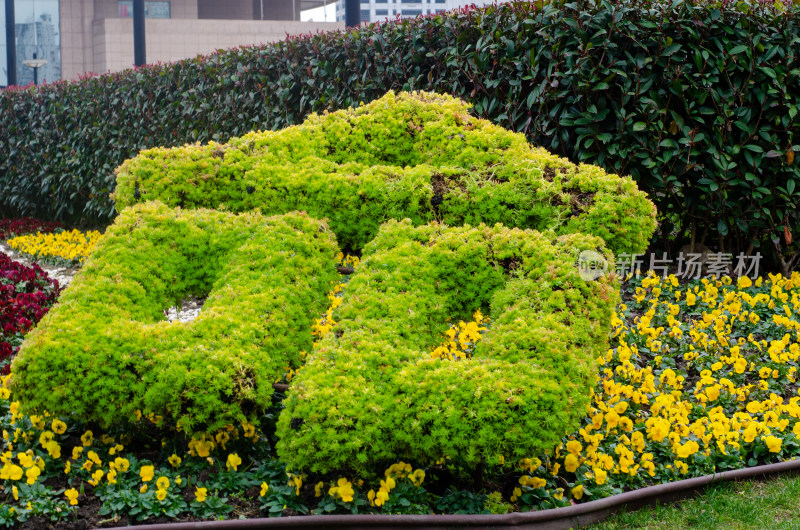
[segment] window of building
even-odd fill
[[[401,13],[403,17],[410,17],[417,16],[422,14],[422,10],[420,9],[402,9]]]
[[[170,1],[145,1],[145,18],[170,18]],[[118,3],[118,7],[119,17],[124,18],[129,18],[133,16],[133,4],[132,0],[120,0]]]
[[[32,83],[34,79],[34,69],[24,65],[23,61],[35,58],[44,60],[48,62],[37,69],[38,82],[52,82],[61,78],[61,56],[60,39],[59,0],[14,0],[16,57],[16,77],[17,85],[24,86]],[[7,44],[5,7],[0,1],[0,86],[8,86]]]
[[[370,20],[370,10],[368,9],[364,9],[360,10],[360,18],[361,22],[369,22]]]
[[[4,87],[8,85],[7,64],[7,45],[5,27],[6,27],[5,18],[5,8],[4,5],[0,11],[0,87]]]

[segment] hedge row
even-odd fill
[[[171,149],[159,148],[148,150],[120,165],[115,196],[118,211],[140,201],[159,200],[171,206],[217,208],[237,212],[259,209],[267,215],[302,210],[317,218],[327,218],[342,248],[357,252],[374,237],[384,220],[410,218],[416,225],[436,220],[452,226],[483,223],[544,230],[553,228],[557,234],[581,232],[601,236],[613,252],[643,252],[656,224],[654,207],[631,179],[610,175],[595,166],[574,165],[539,148],[532,148],[523,136],[469,115],[467,104],[449,96],[418,92],[387,95],[365,106],[323,115],[312,114],[303,124],[274,132],[252,133],[223,144],[192,145]]]
[[[213,140],[221,142],[257,129],[276,129],[301,122],[311,111],[331,110],[373,100],[391,89],[420,89],[449,93],[473,103],[477,115],[526,134],[531,142],[577,162],[598,164],[614,174],[630,174],[652,198],[665,220],[661,237],[702,239],[728,251],[746,250],[751,246],[777,245],[785,266],[798,246],[789,236],[800,231],[797,206],[800,176],[794,159],[800,90],[798,12],[795,6],[736,3],[697,5],[689,0],[671,2],[590,0],[556,1],[540,7],[538,2],[517,2],[365,27],[355,31],[294,38],[268,46],[238,49],[175,63],[38,88],[0,91],[0,215],[31,214],[55,218],[106,221],[115,215],[108,195],[114,188],[113,169],[143,148]]]
[[[377,237],[365,247],[364,257],[347,286],[343,303],[335,311],[336,328],[315,347],[313,355],[293,380],[278,422],[278,454],[290,469],[324,473],[347,469],[362,475],[380,465],[403,460],[427,467],[446,457],[471,469],[502,455],[509,461],[553,450],[564,433],[576,428],[588,407],[596,374],[596,360],[607,348],[610,319],[618,297],[618,284],[610,274],[592,282],[581,279],[575,263],[581,251],[600,249],[611,264],[613,259],[597,237],[575,233],[554,239],[538,232],[488,226],[449,228],[436,224],[413,227],[409,220],[384,223]],[[445,341],[450,319],[467,319],[478,308],[489,309],[493,324],[470,358],[457,361],[431,358],[431,350]]]
[[[35,329],[28,334],[12,366],[11,388],[27,413],[42,412],[94,421],[106,426],[135,421],[136,411],[159,415],[189,432],[207,432],[244,421],[255,423],[271,403],[272,383],[281,378],[288,366],[299,367],[301,350],[312,350],[312,320],[327,309],[326,293],[338,276],[335,269],[336,242],[324,223],[298,213],[268,218],[254,212],[240,215],[203,210],[179,211],[155,202],[126,209],[108,230],[77,277]],[[208,297],[197,319],[187,323],[167,323],[164,312],[188,296]]]

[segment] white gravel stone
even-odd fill
[[[164,313],[167,321],[171,323],[177,321],[183,323],[192,322],[199,314],[205,301],[205,298],[198,298],[190,297],[183,300],[180,308],[176,307],[171,307],[165,310]]]
[[[8,256],[12,259],[27,266],[35,264],[39,265],[47,274],[51,278],[57,280],[62,288],[66,288],[70,283],[79,269],[79,267],[62,267],[45,264],[39,264],[25,258],[15,251],[4,241],[0,241],[0,252]]]

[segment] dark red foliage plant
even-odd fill
[[[48,277],[46,273],[37,265],[27,266],[14,261],[4,254],[0,253],[0,372],[4,375],[9,372],[11,360],[17,352],[25,334],[44,316],[56,300],[61,289],[57,281]]]

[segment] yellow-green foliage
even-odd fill
[[[155,202],[126,209],[108,230],[77,277],[56,305],[27,337],[13,364],[12,389],[25,410],[71,416],[108,425],[132,421],[137,410],[163,416],[190,432],[212,430],[243,421],[256,421],[271,402],[272,383],[284,373],[286,366],[299,366],[301,351],[312,348],[312,320],[327,308],[326,293],[337,276],[335,268],[336,243],[325,223],[297,213],[271,217],[253,213],[237,215],[206,210],[180,211]],[[208,297],[198,317],[189,323],[167,322],[163,311],[188,295]]]
[[[575,234],[551,238],[535,231],[486,226],[450,228],[435,224],[415,227],[408,220],[383,224],[376,238],[365,247],[363,259],[346,288],[342,304],[334,311],[335,327],[315,348],[308,362],[293,380],[278,425],[278,453],[290,468],[324,473],[343,468],[363,475],[378,465],[402,459],[426,466],[448,457],[469,466],[503,456],[509,461],[554,449],[565,432],[576,428],[590,403],[590,389],[597,376],[596,359],[607,350],[609,324],[618,296],[618,285],[612,274],[587,282],[580,278],[575,262],[581,250],[599,250],[611,259],[600,237]],[[444,338],[449,318],[467,318],[480,308],[490,311],[492,326],[466,359],[454,360],[431,357]]]
[[[422,92],[390,94],[359,108],[311,116],[302,124],[274,132],[259,132],[232,139],[228,144],[187,145],[179,148],[146,150],[117,169],[116,207],[119,211],[136,202],[158,199],[172,206],[217,208],[237,212],[258,209],[271,214],[302,210],[317,218],[327,218],[343,249],[360,250],[375,234],[384,220],[409,218],[416,226],[434,220],[453,226],[484,223],[542,230],[552,228],[559,234],[581,232],[601,236],[613,252],[642,252],[655,228],[655,208],[630,178],[622,178],[590,165],[574,165],[526,142],[526,137],[470,115],[467,104],[450,96]]]

